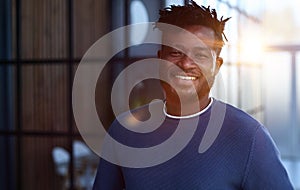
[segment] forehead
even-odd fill
[[[174,45],[178,44],[186,46],[201,46],[206,45],[211,46],[214,44],[215,40],[215,35],[214,31],[210,28],[204,26],[196,25],[191,25],[193,26],[188,26],[184,28],[186,30],[182,31],[178,31],[172,32],[173,31],[164,32],[163,35],[163,41],[168,44],[170,44],[169,43]]]

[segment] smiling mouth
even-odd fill
[[[183,80],[189,80],[193,81],[197,79],[197,77],[191,76],[179,75],[175,75],[176,78]]]

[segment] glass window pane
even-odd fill
[[[22,189],[38,190],[69,189],[70,182],[67,181],[69,169],[69,163],[70,157],[69,152],[69,139],[64,137],[60,138],[49,136],[50,137],[44,136],[46,137],[23,137],[21,143],[21,155],[22,169],[21,173],[22,181]]]
[[[184,0],[166,0],[165,2],[165,6],[169,6],[174,4],[177,5],[184,5]]]
[[[65,64],[52,64],[48,65],[44,64],[27,64],[22,66],[21,81],[22,90],[21,94],[22,112],[22,126],[23,130],[48,131],[67,131],[68,127],[69,127],[68,123],[69,103],[70,101],[68,81],[68,66]]]
[[[203,5],[207,7],[208,6],[212,7],[210,8],[215,8],[216,10],[217,2],[216,0],[206,0],[202,1],[200,0],[196,1],[198,0],[194,1],[196,2],[200,5]]]
[[[299,160],[295,160],[291,159],[292,160],[286,159],[285,160],[284,158],[283,163],[287,171],[291,181],[293,185],[296,190],[300,189],[300,162]]]
[[[0,130],[13,130],[14,128],[14,120],[15,122],[14,115],[14,101],[15,103],[14,94],[14,74],[15,66],[11,65],[0,65],[0,116]]]
[[[149,17],[145,5],[140,1],[139,1],[136,0],[131,2],[130,7],[131,24],[133,24],[149,22]],[[130,32],[129,39],[131,43],[135,43],[139,44],[143,42],[147,34],[148,28],[147,26],[141,27],[142,26],[137,27],[131,26],[134,27],[132,31],[131,29]]]
[[[265,4],[266,4],[265,8],[264,21],[265,40],[271,44],[300,44],[299,32],[300,22],[299,15],[299,11],[298,6],[300,8],[299,1],[292,0],[288,0],[281,4],[276,3],[272,0],[265,0]],[[279,18],[278,15],[282,15]],[[283,24],[286,27],[282,27]]]
[[[74,15],[73,13],[74,19],[74,57],[78,58],[82,57],[86,52],[97,40],[108,32],[109,22],[110,18],[108,18],[109,5],[109,1],[97,0],[90,0],[86,1],[78,0],[73,0],[74,8]]]
[[[297,127],[298,147],[300,147],[300,52],[298,52],[296,57],[296,83],[297,87],[296,85],[297,91],[296,90],[297,97],[297,125],[296,125]],[[299,154],[298,154],[300,158],[300,149],[298,150]]]
[[[237,5],[237,1],[239,0],[228,0],[228,1],[232,6]]]
[[[263,88],[264,90],[265,118],[265,124],[269,129],[281,152],[283,156],[288,156],[292,154],[291,143],[291,136],[294,134],[291,134],[290,102],[291,92],[291,82],[290,78],[291,74],[291,64],[290,66],[291,56],[287,53],[267,53],[265,57],[263,74],[264,84]]]
[[[242,66],[240,72],[241,77],[239,81],[241,90],[241,106],[243,110],[247,111],[252,113],[260,107],[262,103],[261,101],[262,97],[262,91],[261,93],[262,88],[261,85],[262,81],[261,74],[261,67],[258,65],[251,65],[247,66]]]
[[[99,161],[99,156],[94,153],[85,143],[84,141],[76,140],[74,141],[73,142],[73,148],[74,168],[73,173],[75,177],[76,185],[76,189],[84,189],[88,190],[92,189],[92,188],[96,174],[97,168]]]
[[[21,11],[22,15],[21,22],[22,27],[20,32],[22,41],[21,42],[21,54],[22,58],[26,59],[61,58],[65,58],[68,54],[68,50],[67,46],[68,38],[67,9],[67,3],[64,1],[59,1],[47,0],[35,2],[31,0],[23,0],[22,2]]]
[[[0,161],[0,169],[1,167],[0,174],[0,185],[1,189],[17,189],[16,184],[17,184],[16,177],[16,152],[15,147],[16,143],[14,137],[6,136],[0,136],[0,154],[1,152]]]
[[[238,82],[237,68],[236,66],[224,64],[221,68],[219,73],[217,76],[215,83],[213,87],[212,92],[213,97],[215,97],[231,104],[237,106],[238,90],[238,85],[237,80]]]
[[[258,0],[244,0],[246,1],[241,1],[239,2],[243,2],[241,8],[244,10],[250,15],[254,17],[259,19],[260,18],[262,17],[265,12],[264,11],[265,5],[264,1]],[[274,4],[273,2],[272,6]]]

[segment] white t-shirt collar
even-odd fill
[[[213,102],[213,98],[210,98],[210,102],[204,109],[199,112],[189,115],[181,116],[176,116],[168,114],[166,110],[166,103],[164,103],[163,111],[166,116],[170,118],[177,119],[186,119],[194,117],[199,116],[205,112],[211,107]]]

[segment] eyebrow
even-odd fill
[[[196,47],[192,48],[192,51],[198,51],[205,52],[209,52],[210,49],[207,47]],[[172,45],[174,46],[174,48],[181,50],[186,51],[186,49],[183,45],[177,44]],[[171,48],[173,48],[172,46]]]
[[[201,47],[197,47],[193,48],[193,50],[198,51],[210,53],[209,52],[210,49],[209,48]]]
[[[168,47],[171,47],[169,48],[176,49],[183,52],[188,50],[183,46],[185,45],[177,44],[171,44],[173,45]],[[201,47],[199,46],[197,47],[192,48],[193,53],[195,51],[197,51],[207,53],[211,52],[208,50],[211,50],[207,47]]]
[[[174,48],[180,50],[186,50],[186,49],[183,45],[177,44],[173,44],[173,47],[170,48]]]

